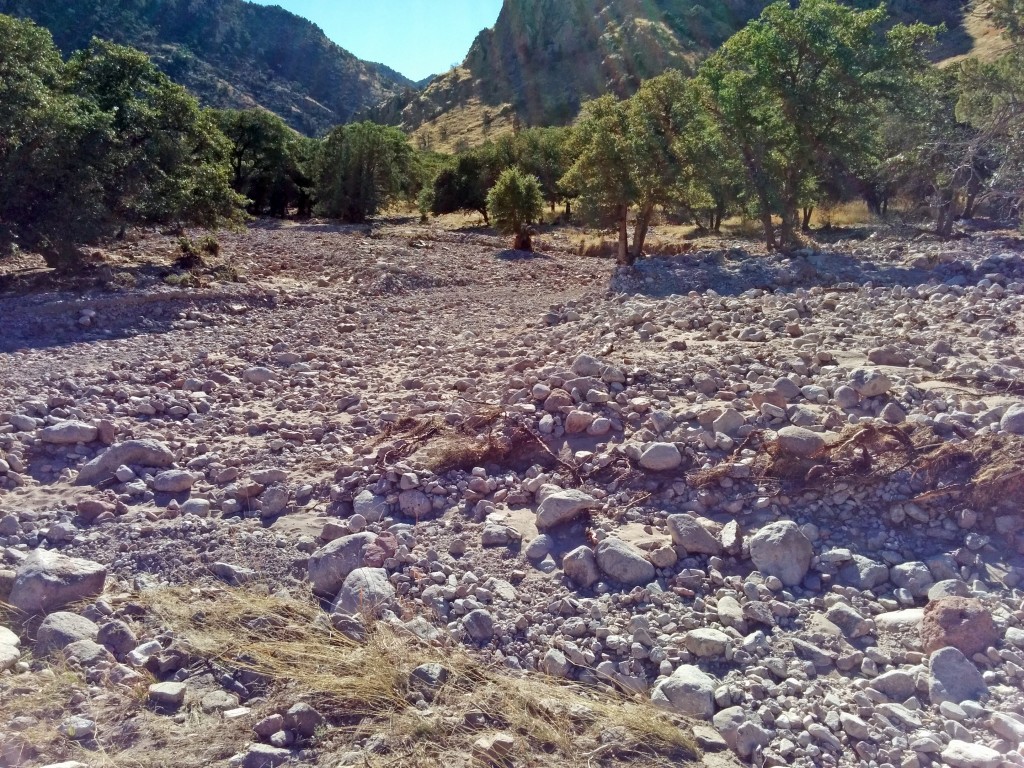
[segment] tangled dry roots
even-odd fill
[[[878,424],[849,426],[837,440],[812,457],[802,458],[784,454],[776,441],[764,440],[764,432],[754,432],[736,451],[752,447],[756,452],[751,468],[751,479],[790,492],[810,488],[826,489],[838,482],[869,484],[887,482],[899,473],[923,490],[913,501],[969,504],[980,513],[994,512],[1024,491],[1024,438],[986,434],[953,441],[941,437],[928,427],[902,427]],[[733,473],[734,463],[728,462],[690,474],[688,480],[692,486],[704,488]]]
[[[406,418],[398,421],[378,442],[378,461],[391,462],[415,456],[417,463],[437,475],[456,470],[467,470],[489,463],[516,463],[530,460],[536,456],[542,445],[531,424],[520,414],[509,412],[499,405],[485,404],[466,417],[458,425],[451,425],[439,416]]]

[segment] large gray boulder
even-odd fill
[[[74,602],[99,596],[103,590],[107,573],[103,565],[89,560],[69,557],[52,551],[37,549],[27,556],[17,569],[9,600],[10,604],[26,614],[47,613]]]
[[[131,440],[112,446],[97,457],[83,466],[76,479],[76,484],[81,485],[97,484],[113,477],[117,469],[123,465],[139,465],[148,467],[165,468],[170,467],[174,461],[174,457],[169,447],[163,443],[148,439],[144,440]]]
[[[35,649],[36,654],[44,655],[56,650],[60,650],[74,643],[84,640],[96,641],[99,629],[97,624],[86,618],[74,613],[59,611],[50,614],[44,619],[37,631]]]
[[[593,497],[581,491],[573,489],[562,489],[556,486],[546,485],[541,488],[538,494],[540,501],[537,509],[536,524],[539,531],[548,531],[574,520],[586,511],[598,507],[598,501]]]
[[[826,443],[824,437],[819,433],[798,426],[787,426],[778,431],[777,445],[783,454],[799,458],[808,458],[816,456],[824,450]]]
[[[653,471],[668,471],[678,468],[683,462],[682,456],[675,444],[661,442],[648,445],[640,455],[639,462],[643,468]]]
[[[367,548],[376,542],[377,536],[369,532],[362,532],[338,538],[312,553],[308,561],[308,577],[315,593],[325,597],[335,597],[350,573],[363,565],[363,558]]]
[[[764,526],[750,538],[750,552],[752,560],[759,571],[766,576],[776,576],[787,586],[794,586],[800,584],[808,571],[813,554],[813,545],[793,521],[778,521]]]
[[[710,719],[714,712],[714,691],[717,684],[713,678],[705,673],[698,667],[691,665],[683,665],[676,669],[673,674],[658,684],[652,692],[651,698],[655,706],[681,715],[702,719]]]
[[[601,571],[613,581],[629,586],[646,585],[655,579],[655,569],[638,548],[620,539],[609,537],[600,542],[596,549],[596,562]]]
[[[379,568],[360,567],[354,570],[347,576],[332,606],[332,613],[342,613],[350,615],[365,613],[372,614],[389,605],[395,598],[395,590],[388,578],[386,570]]]
[[[46,443],[61,445],[71,445],[92,442],[98,437],[98,428],[93,425],[78,421],[64,421],[42,429],[39,434],[40,439]]]
[[[979,700],[987,693],[988,689],[979,670],[960,650],[950,646],[937,651],[930,657],[928,687],[932,705],[937,706],[946,700],[958,705],[965,700]]]
[[[723,547],[719,539],[715,536],[691,514],[672,514],[667,519],[667,527],[675,545],[688,554],[700,554],[717,555],[721,554]]]

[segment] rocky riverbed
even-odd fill
[[[170,241],[155,234],[108,252],[89,290],[0,293],[0,597],[12,605],[0,630],[0,765],[154,765],[215,732],[206,752],[179,752],[180,765],[423,765],[675,764],[995,768],[1024,762],[1024,244],[1011,233],[986,233],[946,243],[877,233],[786,256],[761,254],[742,241],[701,241],[691,253],[622,267],[576,256],[568,234],[547,233],[536,257],[507,252],[495,237],[398,223],[348,229],[315,223],[259,226],[221,237],[221,260],[241,281],[180,283],[169,268]],[[280,685],[243,644],[220,652],[197,641],[197,616],[168,610],[168,594],[216,613],[219,600],[245,593],[283,602],[245,620],[242,636],[294,639],[295,617],[358,646],[385,629],[442,654],[404,678],[399,689],[409,710],[458,720],[438,754],[408,752],[378,711],[360,720],[296,671],[293,686]],[[454,707],[436,692],[450,673],[443,660],[458,650],[500,676],[570,690],[584,709],[608,694],[662,712],[683,737],[638,752],[636,726],[576,727],[578,743],[549,748],[514,718]]]

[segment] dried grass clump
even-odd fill
[[[483,405],[458,424],[453,426],[440,417],[408,417],[397,422],[387,430],[378,442],[378,460],[385,463],[413,457],[416,463],[437,475],[460,469],[464,471],[489,463],[532,463],[543,445],[532,426],[521,414],[506,411],[503,407],[495,405]]]
[[[581,239],[578,245],[577,250],[578,255],[582,258],[615,258],[617,253],[617,241],[597,236],[589,236]]]
[[[325,735],[325,746],[384,731],[389,735],[387,750],[378,756],[367,756],[368,765],[458,765],[480,734],[500,730],[514,733],[522,749],[545,759],[524,761],[523,765],[608,765],[607,760],[627,758],[637,766],[678,766],[700,754],[689,732],[645,700],[628,700],[615,693],[562,684],[537,675],[512,675],[486,664],[460,648],[429,646],[401,629],[384,622],[369,623],[365,642],[356,642],[336,631],[315,603],[246,591],[177,589],[145,593],[139,597],[162,627],[170,628],[192,653],[263,676],[269,681],[268,700],[293,703],[298,697],[315,705],[338,729]],[[419,711],[408,703],[408,680],[413,668],[426,663],[442,663],[452,676],[436,695],[428,712]],[[601,737],[612,729],[622,730],[611,743],[604,744]]]
[[[675,238],[659,237],[649,237],[645,242],[644,249],[644,253],[649,256],[663,256],[667,257],[674,256],[691,252],[695,247],[694,241]]]

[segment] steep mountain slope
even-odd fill
[[[479,137],[485,125],[491,132],[511,126],[513,114],[527,124],[565,123],[574,117],[583,101],[608,92],[624,96],[633,93],[641,81],[673,67],[687,71],[770,4],[770,0],[505,0],[496,25],[478,35],[463,65],[433,80],[422,93],[407,91],[375,110],[376,118],[416,131],[422,144],[446,145]],[[968,0],[893,0],[888,4],[895,20],[947,25],[938,56],[944,57],[967,51],[972,43],[963,26]],[[877,6],[877,0],[849,0],[850,4],[865,8]]]
[[[382,65],[364,62],[330,41],[317,26],[276,6],[263,6],[236,0],[7,0],[0,0],[0,13],[29,18],[51,30],[58,46],[66,53],[86,46],[93,35],[140,48],[151,55],[164,72],[193,91],[207,105],[240,108],[260,105],[276,113],[299,131],[315,136],[355,114],[413,85],[411,81]]]

